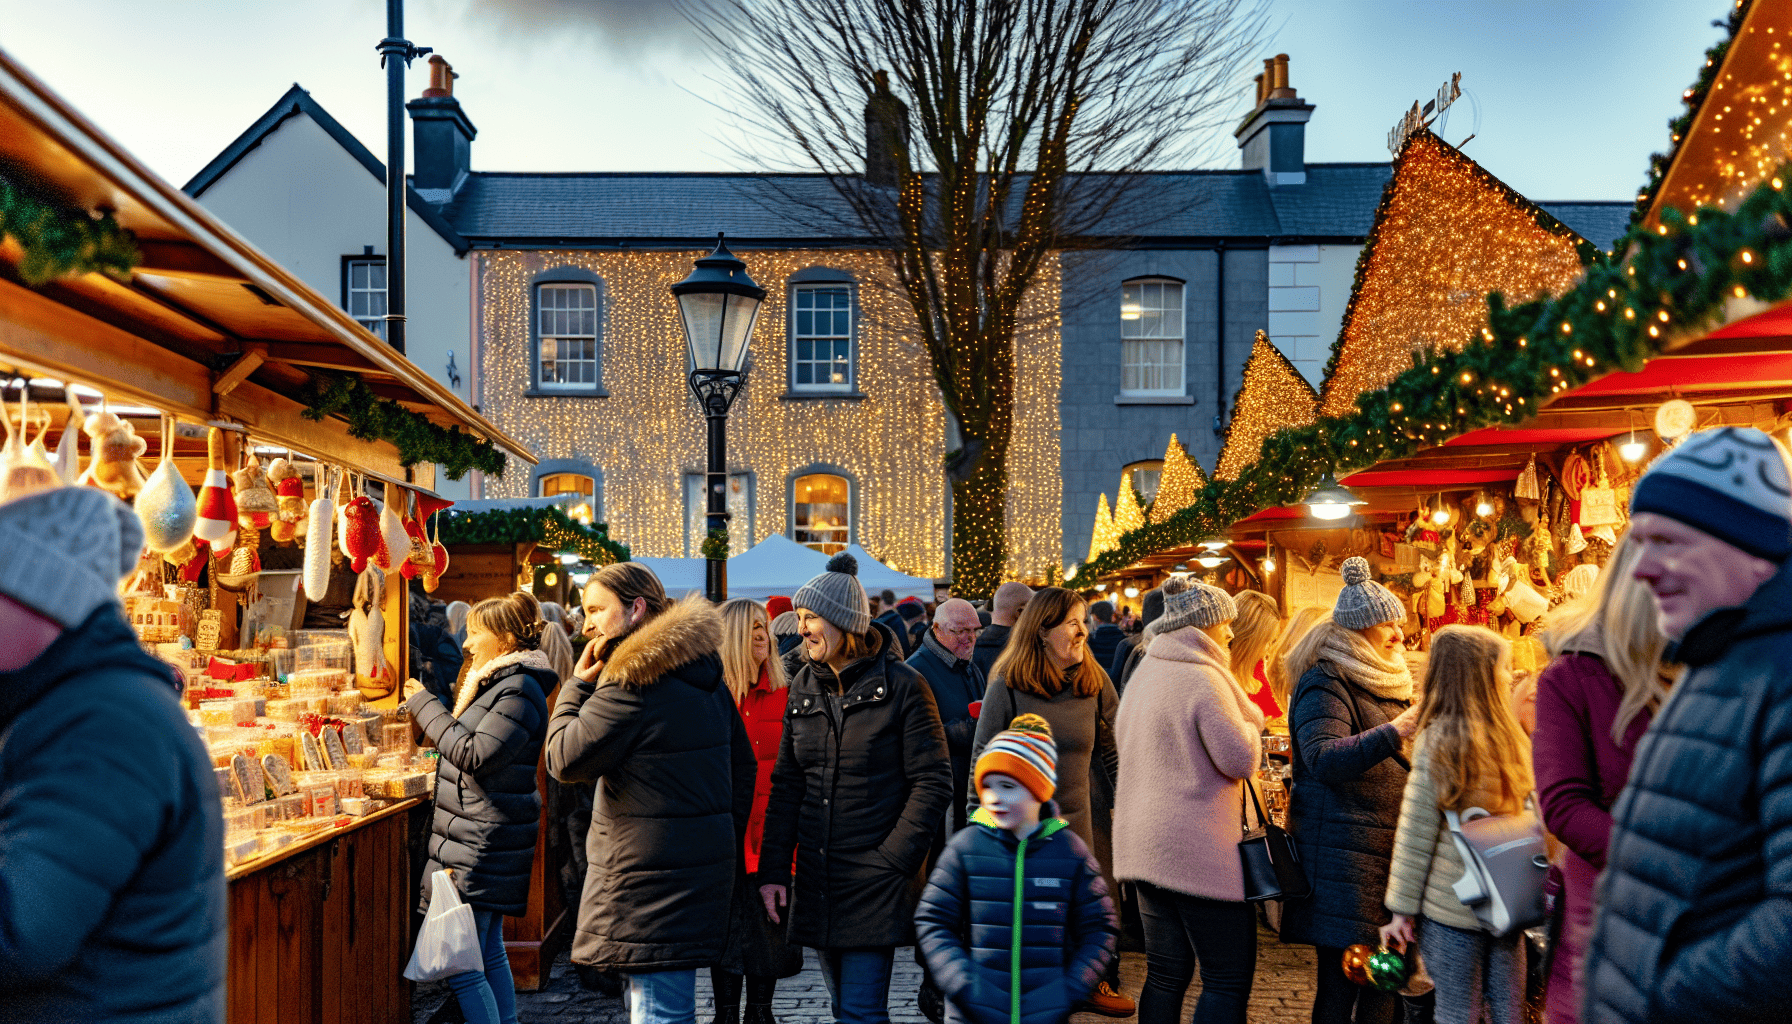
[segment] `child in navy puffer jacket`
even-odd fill
[[[1055,790],[1056,751],[1047,721],[1032,714],[1019,716],[985,748],[972,773],[982,803],[969,825],[950,839],[915,912],[918,941],[931,974],[946,995],[948,1024],[1061,1024],[1101,980],[1116,951],[1117,927],[1106,886],[1093,855],[1060,817],[1041,817]]]

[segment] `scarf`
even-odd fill
[[[1398,653],[1385,660],[1358,632],[1335,626],[1326,634],[1318,658],[1330,662],[1347,676],[1349,680],[1378,698],[1408,701],[1412,699],[1414,684],[1404,658]]]
[[[968,659],[962,659],[953,654],[946,646],[937,639],[934,630],[930,627],[923,632],[923,644],[945,663],[946,667],[951,670],[956,670],[961,663]]]
[[[551,672],[552,668],[546,655],[538,650],[514,651],[495,657],[475,671],[468,672],[458,688],[453,715],[457,719],[469,708],[486,684],[497,677],[499,671],[513,666],[543,670]]]

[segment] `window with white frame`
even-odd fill
[[[544,283],[537,287],[537,351],[538,355],[537,378],[541,390],[590,390],[597,386],[598,306],[596,286],[580,283]]]
[[[793,288],[790,315],[791,387],[793,391],[846,392],[852,390],[852,297],[850,284],[800,284]]]
[[[386,268],[383,258],[349,259],[345,267],[344,309],[365,328],[382,339],[386,336],[387,292],[386,283]]]
[[[1184,288],[1182,283],[1167,279],[1140,279],[1123,283],[1121,309],[1122,333],[1122,394],[1143,396],[1160,395],[1183,395],[1184,388]]]
[[[792,504],[791,539],[827,554],[832,554],[842,550],[851,542],[850,483],[845,477],[829,474],[812,474],[799,477],[792,481]]]
[[[729,523],[729,548],[731,555],[746,551],[753,544],[753,477],[747,473],[734,473],[727,477],[726,507],[731,516]],[[706,474],[685,474],[687,557],[700,557],[702,544],[707,535],[707,497],[705,491]]]
[[[1160,484],[1163,465],[1162,460],[1152,460],[1128,464],[1122,472],[1130,474],[1131,484],[1139,494],[1143,502],[1147,504],[1154,500]]]

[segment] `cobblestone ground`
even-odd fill
[[[1304,1024],[1309,1020],[1313,995],[1314,959],[1311,947],[1282,945],[1267,929],[1260,931],[1258,965],[1251,999],[1250,1020],[1253,1024]],[[626,1024],[627,1014],[620,1000],[581,989],[564,953],[555,963],[548,985],[540,992],[518,993],[519,1024],[538,1022],[590,1022],[594,1024]],[[811,952],[802,975],[779,982],[774,1008],[779,1024],[825,1024],[832,1020],[825,988]],[[910,949],[902,949],[897,954],[890,1001],[892,1024],[928,1024],[914,1004],[922,976]],[[442,984],[419,984],[414,997],[415,1024],[423,1024],[451,993]],[[1145,976],[1144,954],[1131,951],[1122,953],[1122,989],[1136,998]],[[707,1024],[713,1017],[713,1004],[706,970],[698,975],[698,1022]],[[1071,1024],[1109,1024],[1108,1018],[1087,1014],[1074,1015]],[[1199,984],[1197,979],[1188,999],[1185,1018],[1192,1015]]]

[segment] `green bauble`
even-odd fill
[[[1375,986],[1386,991],[1396,991],[1405,984],[1412,971],[1412,964],[1398,952],[1384,947],[1368,958],[1368,970],[1370,979]]]

